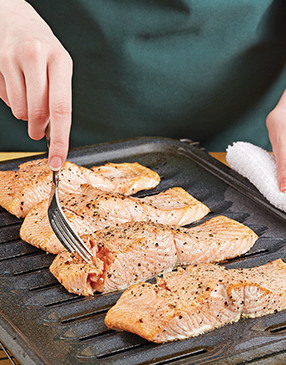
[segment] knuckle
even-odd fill
[[[10,57],[10,53],[7,52],[7,49],[5,52],[1,52],[0,55],[0,64],[4,66],[4,65],[9,64]]]
[[[23,51],[25,56],[29,58],[29,59],[33,61],[37,61],[41,55],[42,45],[41,41],[37,39],[31,39],[33,40],[28,40],[24,42],[23,47]]]
[[[6,71],[11,69],[11,67],[16,59],[14,49],[10,48],[12,47],[7,47],[4,52],[1,52],[0,55],[0,61],[1,69],[6,70]]]
[[[73,61],[70,55],[66,49],[61,46],[55,48],[52,55],[51,56],[51,61],[57,63],[63,63],[65,66],[66,70],[68,70],[71,72],[72,72],[73,66]]]
[[[30,119],[37,122],[38,121],[46,121],[46,120],[48,117],[48,111],[44,109],[35,109],[31,111],[31,117],[29,114],[29,119]]]
[[[280,106],[276,106],[268,115],[266,119],[266,125],[268,129],[274,127],[278,126],[281,124],[281,120],[284,119],[282,116],[286,112]],[[285,122],[284,123],[285,125]]]
[[[52,109],[52,115],[56,117],[65,117],[71,114],[71,106],[66,103],[62,102],[55,104]]]
[[[58,152],[66,151],[67,149],[67,142],[61,139],[55,138],[54,138],[52,142],[52,145],[53,151],[57,153]]]
[[[286,155],[284,158],[284,154],[286,153],[284,148],[285,144],[285,140],[286,134],[284,133],[282,133],[277,135],[275,140],[274,141],[274,148],[276,152],[278,150],[280,155],[279,162],[279,163],[283,163],[281,164],[286,165]]]

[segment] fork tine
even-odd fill
[[[59,171],[52,171],[52,188],[51,192],[52,198],[49,205],[48,212],[48,217],[52,228],[54,232],[59,240],[69,252],[77,252],[82,259],[88,263],[89,263],[93,256],[92,252],[88,248],[80,238],[74,230],[70,223],[67,219],[62,209],[60,204],[58,191],[59,179]],[[47,127],[46,133],[47,143],[49,148],[49,130]]]
[[[69,252],[73,252],[74,251],[78,253],[82,259],[88,263],[90,262],[90,257],[88,257],[86,253],[82,253],[78,248],[78,246],[74,241],[67,239],[66,235],[68,231],[66,229],[57,219],[53,219],[51,224],[54,231],[54,232],[62,244],[67,248]]]
[[[89,249],[84,243],[73,228],[70,223],[67,219],[61,207],[59,199],[58,190],[56,190],[55,194],[56,204],[57,202],[58,214],[59,216],[63,222],[63,224],[70,233],[75,240],[76,240],[79,245],[80,250],[85,253],[87,252],[90,257],[93,257],[93,254]]]
[[[75,233],[70,226],[66,225],[64,218],[61,214],[59,214],[55,217],[57,218],[57,223],[61,226],[59,227],[63,230],[74,245],[76,248],[76,250],[79,254],[79,251],[86,257],[90,260],[93,255],[88,248],[80,238]]]

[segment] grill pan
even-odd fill
[[[256,319],[246,319],[234,324],[227,325],[194,338],[165,344],[154,344],[130,333],[112,331],[105,327],[104,318],[107,311],[120,296],[121,292],[106,294],[97,293],[91,298],[79,297],[67,292],[49,272],[49,267],[54,257],[43,252],[21,241],[19,237],[19,230],[22,221],[11,215],[2,209],[0,213],[0,339],[19,361],[22,365],[99,364],[129,365],[138,364],[146,365],[181,364],[243,364],[247,363],[268,364],[286,364],[286,311],[281,312]],[[71,151],[69,155],[69,161],[88,167],[109,162],[138,162],[158,172],[162,181],[154,190],[136,193],[138,197],[154,194],[174,186],[181,186],[209,207],[211,211],[207,218],[221,214],[245,224],[255,231],[260,237],[252,249],[241,257],[226,261],[226,266],[232,268],[243,268],[261,265],[278,258],[286,259],[286,214],[269,204],[249,182],[191,143],[162,138],[140,138],[98,145]],[[0,164],[0,170],[16,169],[18,164],[28,159],[22,159]]]

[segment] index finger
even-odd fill
[[[72,61],[66,52],[60,54],[48,64],[49,96],[49,111],[51,127],[50,134],[50,141],[51,141],[49,153],[49,165],[52,170],[59,170],[63,165],[67,156],[69,144],[69,137],[71,125],[72,99]]]

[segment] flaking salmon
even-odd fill
[[[205,216],[209,211],[208,207],[187,193],[184,189],[176,187],[156,195],[151,198],[142,198],[128,197],[121,194],[113,194],[101,191],[89,185],[83,185],[78,192],[60,194],[60,201],[66,212],[69,212],[67,217],[76,230],[80,234],[87,234],[104,228],[108,226],[117,226],[126,222],[145,221],[150,220],[156,223],[179,225],[187,224],[198,220]],[[20,232],[20,237],[25,241],[35,246],[52,253],[59,253],[62,249],[62,247],[53,233],[49,225],[47,215],[48,202],[46,201],[35,206],[26,217],[22,225]],[[45,234],[39,235],[39,220],[41,220],[41,225]],[[163,205],[162,197],[168,202]]]
[[[91,266],[89,274],[86,278],[86,282],[81,281],[81,285],[74,290],[74,273],[81,270],[81,267],[84,262],[78,258],[72,259],[72,255],[66,252],[58,254],[50,267],[51,273],[61,282],[68,291],[76,294],[87,295],[92,295],[91,291],[87,290],[91,284],[93,291],[108,292],[123,289],[136,282],[148,279],[162,272],[170,271],[175,265],[177,260],[175,247],[172,232],[157,224],[150,224],[143,222],[138,222],[134,223],[126,223],[119,227],[112,229],[107,228],[103,230],[81,237],[87,246],[92,248],[95,258],[103,263],[103,273],[94,273]],[[69,271],[69,266],[73,266],[73,271]]]
[[[89,184],[105,191],[127,194],[134,193],[142,189],[149,189],[154,187],[159,183],[160,179],[159,175],[155,172],[139,164],[112,164],[112,168],[105,169],[104,173],[98,172],[101,168],[104,169],[104,166],[98,167],[93,171],[67,161],[61,170],[59,178],[60,182],[59,188],[61,192],[68,192],[72,193],[78,190],[81,184]],[[40,202],[48,198],[51,190],[52,173],[47,164],[47,159],[40,159],[27,162],[20,164],[18,171],[0,171],[0,205],[19,218],[25,217],[31,208]]]
[[[136,282],[149,279],[158,274],[170,271],[178,264],[204,263],[220,261],[243,254],[249,250],[257,239],[257,235],[247,227],[242,224],[223,216],[217,216],[196,227],[186,229],[182,228],[178,229],[150,222],[125,223],[117,227],[109,227],[91,234],[82,236],[83,241],[96,252],[96,257],[102,260],[104,267],[103,273],[99,276],[92,274],[90,278],[94,291],[107,292],[123,289]],[[62,283],[63,275],[67,275],[69,263],[59,254],[50,268],[51,272]],[[66,267],[66,271],[54,272],[54,265]],[[69,284],[69,280],[65,278],[65,288],[70,291],[73,286]],[[86,292],[83,282],[83,287],[77,289],[75,294]]]
[[[93,294],[94,288],[93,290],[91,279],[92,275],[98,277],[102,274],[103,270],[103,262],[94,255],[93,260],[89,263],[87,263],[80,258],[77,254],[72,254],[67,251],[62,251],[58,256],[58,260],[54,260],[52,264],[50,269],[54,275],[58,278],[61,284],[69,291],[76,294],[81,295],[89,296]]]
[[[279,259],[265,265],[249,269],[226,269],[217,265],[209,264],[190,266],[186,270],[180,269],[176,272],[165,274],[162,279],[158,278],[157,284],[142,283],[133,285],[124,292],[116,304],[108,312],[105,319],[105,324],[111,329],[130,331],[151,341],[159,343],[192,337],[229,323],[235,322],[244,317],[257,317],[272,313],[286,308],[286,264]]]

